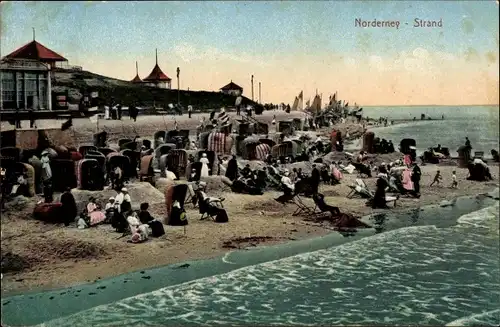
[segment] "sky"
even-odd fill
[[[251,98],[251,75],[254,74],[254,99],[258,100],[258,84],[261,83],[261,102],[291,103],[302,89],[305,102],[319,92],[325,102],[336,90],[339,98],[362,105],[444,105],[499,104],[499,6],[496,0],[472,1],[375,1],[258,1],[112,2],[101,1],[63,2],[1,2],[1,57],[33,40],[32,28],[36,29],[36,40],[67,58],[70,65],[82,66],[84,70],[124,80],[131,80],[135,75],[135,62],[138,61],[140,78],[146,77],[154,67],[156,47],[160,67],[172,80],[173,87],[177,87],[176,68],[180,67],[180,88],[194,90],[217,90],[232,81],[244,88],[244,95]],[[387,21],[399,21],[399,28],[381,27],[355,27],[355,19]],[[415,19],[442,21],[442,27],[413,27]]]

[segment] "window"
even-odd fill
[[[41,81],[40,82],[40,88],[39,101],[39,105],[40,109],[47,109],[48,106],[47,101],[47,82],[43,80]]]
[[[29,79],[36,80],[38,77],[39,76],[35,73],[26,73],[25,75],[25,79]]]

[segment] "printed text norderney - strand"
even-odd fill
[[[365,20],[360,18],[356,18],[354,24],[355,22],[355,27],[368,28],[394,28],[399,29],[401,25],[406,25],[410,26],[411,25],[407,22],[402,23],[398,20],[377,20],[379,19]],[[416,28],[430,28],[437,27],[442,28],[443,24],[442,19],[436,20],[427,20],[416,18],[412,22],[411,27]]]

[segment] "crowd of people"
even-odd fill
[[[300,195],[311,197],[317,201],[324,201],[324,197],[319,191],[320,184],[336,185],[342,182],[345,174],[356,174],[370,178],[376,173],[376,191],[357,190],[369,199],[368,204],[375,208],[388,208],[388,193],[416,197],[420,197],[421,187],[420,182],[422,173],[414,154],[404,154],[400,160],[375,166],[365,151],[360,151],[358,155],[349,157],[344,165],[343,161],[323,162],[323,157],[331,151],[344,152],[340,137],[335,137],[337,144],[325,144],[320,134],[316,139],[301,139],[304,144],[303,150],[294,157],[284,157],[276,158],[269,154],[262,167],[253,170],[249,163],[240,167],[236,155],[217,158],[217,165],[204,153],[199,157],[197,165],[194,156],[190,155],[188,159],[188,172],[185,178],[190,182],[197,182],[211,175],[224,175],[233,192],[256,195],[262,194],[269,189],[283,190],[283,195],[275,200],[284,205]],[[132,201],[126,187],[128,181],[122,168],[118,166],[107,173],[107,183],[118,193],[110,199],[102,209],[95,197],[91,197],[81,213],[77,213],[77,206],[70,188],[66,189],[61,195],[59,203],[62,220],[66,226],[75,221],[79,228],[87,228],[101,224],[109,223],[119,232],[124,233],[129,230],[132,242],[142,242],[152,234],[158,235],[162,233],[157,221],[148,213],[148,203],[141,203],[139,212],[132,210]],[[53,176],[51,164],[52,149],[48,148],[41,153],[40,160],[35,156],[29,160],[39,160],[41,169],[39,174],[44,200],[38,212],[43,212],[43,205],[54,203]],[[23,170],[13,177],[9,175],[10,180],[2,167],[2,194],[6,193],[8,184],[11,196],[29,194],[28,172]],[[483,168],[486,178],[492,179],[487,166],[480,158],[470,162],[474,167],[468,169],[472,172]],[[391,153],[395,151],[392,141],[380,140],[378,153]],[[226,113],[222,109],[217,119],[213,111],[209,120],[214,128],[219,125],[221,117],[226,120]],[[443,177],[438,169],[430,187],[442,186]],[[450,188],[459,188],[459,183],[455,171],[452,172]],[[311,167],[307,173],[299,167],[290,167],[291,163],[303,161],[305,167]],[[111,119],[121,119],[121,106],[116,106],[115,114],[109,115]],[[166,177],[171,180],[182,178],[167,169],[164,173]],[[136,119],[137,114],[132,107],[129,111],[132,119]],[[465,146],[469,152],[472,148],[467,137]],[[439,153],[443,150],[439,144],[433,151]],[[162,144],[166,141],[160,136],[156,143]],[[387,123],[387,119],[381,119],[380,123]],[[340,211],[337,207],[336,216],[340,216]],[[190,147],[196,149],[195,141]],[[274,116],[272,124],[277,124]],[[2,205],[6,198],[3,194]],[[203,119],[202,125],[206,123]]]

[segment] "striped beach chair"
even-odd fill
[[[169,152],[167,156],[167,168],[168,170],[173,172],[177,177],[178,178],[185,175],[185,173],[188,161],[188,158],[186,150],[180,149],[174,149]]]

